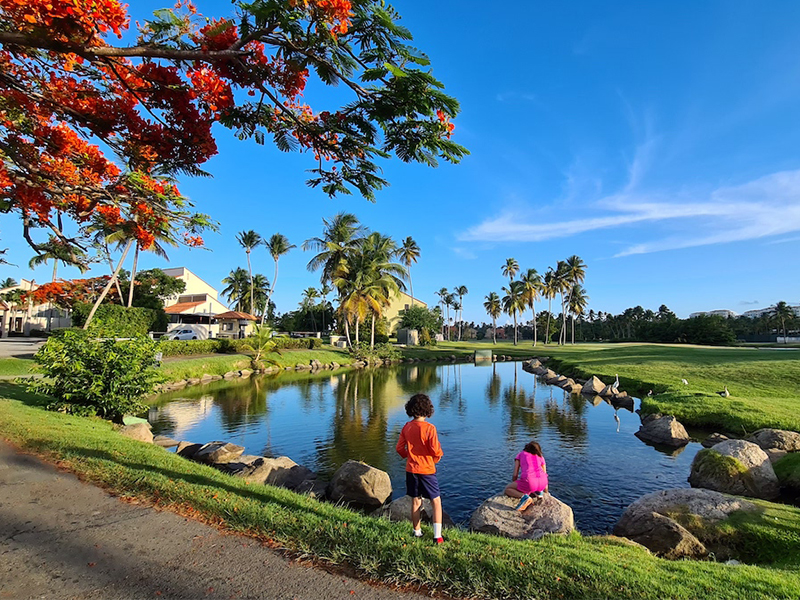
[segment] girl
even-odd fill
[[[540,445],[533,440],[525,446],[524,450],[515,457],[515,464],[512,482],[505,488],[505,494],[513,498],[521,498],[516,510],[521,512],[528,508],[534,501],[530,494],[534,494],[539,499],[543,498],[543,494],[548,491],[548,479],[545,462]]]

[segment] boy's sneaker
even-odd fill
[[[437,545],[443,544],[445,540],[444,539],[443,537],[437,537],[439,538],[434,538],[434,543]]]
[[[521,498],[515,510],[521,512],[528,508],[533,502],[533,500],[528,494],[524,494]]]

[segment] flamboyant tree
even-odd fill
[[[328,195],[357,192],[369,199],[385,184],[376,161],[391,156],[435,166],[439,159],[457,163],[467,150],[450,140],[458,103],[442,92],[442,86],[430,73],[426,56],[406,43],[412,37],[392,7],[370,0],[255,0],[234,2],[234,16],[201,15],[189,0],[180,0],[173,9],[156,10],[152,19],[137,25],[136,37],[122,37],[131,24],[126,6],[116,0],[0,0],[0,211],[20,214],[23,236],[38,254],[51,235],[73,248],[84,249],[87,228],[123,228],[139,249],[148,250],[154,242],[154,232],[168,225],[188,246],[202,246],[201,230],[211,225],[209,218],[196,212],[173,183],[176,174],[203,175],[201,165],[218,152],[212,127],[216,123],[263,144],[267,135],[281,151],[306,151],[314,157],[310,186],[320,186]],[[312,72],[326,85],[337,85],[349,95],[340,109],[317,111],[305,102],[303,92]]]

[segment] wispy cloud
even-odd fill
[[[580,217],[560,221],[551,219],[532,220],[530,215],[505,212],[469,229],[459,238],[463,241],[534,242],[567,237],[594,231],[621,228],[634,225],[674,222],[679,232],[660,237],[650,232],[652,238],[634,244],[618,253],[617,257],[699,246],[757,239],[800,231],[800,170],[774,173],[738,186],[725,186],[706,193],[701,192],[676,194],[627,191],[604,198],[580,210]],[[644,230],[639,227],[634,235]]]
[[[451,248],[452,251],[461,258],[471,260],[477,258],[477,255],[473,252],[465,248],[456,246]]]
[[[746,306],[748,306],[757,305],[761,303],[758,300],[748,301],[743,300],[739,302],[739,305]]]
[[[535,93],[526,92],[508,91],[510,92],[501,92],[496,95],[496,100],[499,102],[535,102],[539,99]]]

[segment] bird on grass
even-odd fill
[[[721,391],[715,392],[722,397],[726,397],[724,398],[730,397],[730,393],[727,388],[725,385],[723,391]]]
[[[681,380],[682,384],[687,385],[688,387],[689,383],[686,378],[682,379]]]
[[[650,389],[647,394],[648,397],[652,397],[653,395],[653,391],[654,390]]]

